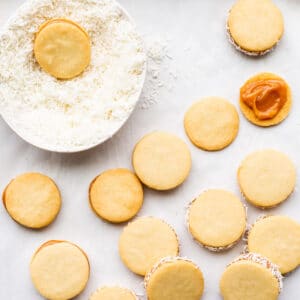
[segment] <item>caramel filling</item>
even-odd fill
[[[264,79],[258,81],[247,83],[241,90],[241,99],[245,104],[251,108],[258,119],[263,120],[271,119],[275,117],[279,112],[287,101],[287,86],[285,82],[281,79]]]

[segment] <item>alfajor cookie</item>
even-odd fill
[[[257,254],[249,253],[247,255],[242,255],[228,265],[221,278],[220,283],[220,289],[223,299],[228,300],[234,300],[238,299],[245,300],[277,300],[282,288],[282,276],[277,266],[273,264],[265,258]]]
[[[141,181],[148,187],[158,190],[169,190],[175,188],[184,182],[190,172],[191,166],[191,155],[186,143],[176,136],[166,132],[157,131],[144,136],[137,144],[134,150],[132,159],[134,170]]]
[[[116,287],[103,287],[99,289],[94,293],[93,293],[89,299],[90,300],[138,300],[138,299],[135,294],[131,291],[127,289],[115,286]]]
[[[241,111],[248,121],[258,126],[267,127],[277,125],[287,118],[292,106],[292,95],[290,87],[284,79],[272,73],[259,73],[246,81],[240,90],[240,97],[239,102]]]
[[[86,68],[89,65],[91,57],[91,45],[89,36],[85,30],[78,24],[72,21],[64,19],[52,19],[41,25],[35,39],[34,46],[34,53],[37,61],[43,70],[58,79],[71,79],[81,74]]]
[[[300,224],[288,217],[284,216],[269,216],[258,219],[256,223],[251,228],[248,235],[248,251],[258,253],[266,257],[278,266],[281,272],[284,274],[292,271],[299,266],[300,262]]]
[[[212,151],[221,150],[231,144],[238,134],[239,126],[239,117],[236,108],[229,102],[223,98],[215,97],[207,97],[193,104],[186,113],[184,119],[184,125],[186,133],[192,142],[198,147],[205,150]]]
[[[60,210],[61,206],[61,195],[54,181],[47,176],[39,173],[25,173],[12,180],[7,186],[3,194],[3,203],[8,213],[15,221],[24,226],[35,229],[43,228],[53,222]]]
[[[139,180],[135,174],[126,169],[112,169],[104,172],[93,180],[89,189],[89,200],[92,208],[98,216],[110,222],[118,223],[127,221],[135,216],[140,209],[143,203],[143,188]]]
[[[256,206],[263,208],[270,208],[278,205],[287,199],[294,189],[296,182],[296,170],[294,165],[290,159],[284,154],[275,150],[260,150],[248,155],[242,162],[238,170],[238,182],[242,193],[248,202]]]
[[[204,280],[203,275],[199,267],[191,261],[187,259],[178,257],[167,257],[158,262],[148,273],[145,278],[145,284],[147,296],[149,300],[199,300],[202,296],[204,289]]]
[[[30,265],[30,272],[33,283],[38,292],[47,299],[55,300],[70,299],[80,294],[85,288],[89,278],[90,268],[88,259],[85,253],[76,245],[66,241],[50,241],[43,244],[35,253],[32,258]]]
[[[119,254],[124,264],[134,273],[144,276],[155,263],[164,257],[169,256],[176,256],[179,252],[179,244],[177,236],[174,230],[165,222],[159,219],[151,217],[142,217],[130,223],[124,228],[119,241]]]
[[[203,247],[216,252],[226,250],[234,246],[242,237],[246,228],[246,210],[240,199],[230,192],[223,190],[208,190],[204,192],[190,204],[187,213],[187,224],[189,231],[195,240],[200,243]]]
[[[230,10],[227,22],[227,30],[231,41],[237,49],[248,55],[255,56],[263,55],[269,52],[280,40],[284,32],[284,22],[282,14],[278,7],[274,3],[272,0],[237,0],[236,2]]]

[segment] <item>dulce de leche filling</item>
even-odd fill
[[[287,101],[287,84],[281,79],[265,79],[252,82],[250,82],[244,86],[241,90],[240,96],[242,101],[248,106],[252,109],[257,118],[261,120],[265,120],[274,118],[279,112]]]

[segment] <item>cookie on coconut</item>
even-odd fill
[[[282,37],[284,32],[284,20],[281,12],[272,0],[237,0],[236,2],[230,10],[227,22],[227,29],[230,40],[239,51],[251,56],[260,56],[265,54],[272,50],[275,47]]]
[[[43,70],[58,79],[71,79],[81,74],[89,64],[91,59],[91,42],[88,33],[78,24],[70,20],[64,19],[51,19],[40,26],[34,42],[34,53],[37,61]]]

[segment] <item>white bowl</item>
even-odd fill
[[[85,151],[93,148],[105,142],[113,137],[124,125],[128,120],[132,114],[140,98],[144,85],[146,77],[147,71],[147,62],[146,60],[143,72],[141,76],[139,91],[136,96],[135,105],[132,110],[120,125],[120,126],[110,133],[110,135],[104,138],[100,139],[96,142],[88,145],[72,147],[68,146],[64,147],[49,146],[49,145],[46,146],[38,143],[31,138],[27,136],[23,133],[6,118],[4,114],[1,114],[2,118],[15,133],[24,140],[30,144],[40,149],[53,152],[62,153],[75,153]],[[135,25],[135,23],[133,19],[124,7],[122,7],[117,1],[116,4],[120,9],[124,15],[129,21]],[[144,46],[145,58],[147,58],[145,47]],[[25,3],[22,5],[26,5],[26,1]]]

